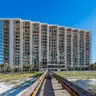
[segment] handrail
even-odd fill
[[[41,85],[44,80],[47,73],[46,71],[45,73],[40,79],[40,80],[34,90],[30,96],[36,96],[37,93]]]
[[[68,92],[74,96],[94,96],[94,95],[83,89],[71,82],[67,80],[53,72],[51,72],[56,79],[58,79],[58,80],[63,86],[67,91],[70,91]]]
[[[39,84],[43,82],[41,81],[43,81],[45,77],[47,72],[46,72],[38,79],[29,87],[19,96],[36,96],[31,94],[35,94],[37,91],[36,92],[37,89],[35,88],[38,88]]]

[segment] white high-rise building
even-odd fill
[[[37,22],[33,22],[29,20],[22,20],[18,18],[0,18],[0,30],[2,38],[2,48],[3,58],[3,62],[7,62],[10,68],[19,68],[22,70],[24,65],[27,64],[29,64],[33,66],[33,68],[41,70],[44,69],[50,69],[54,71],[63,71],[67,69],[86,68],[91,64],[91,37],[92,39],[91,31],[65,27],[65,26],[52,25],[44,23]]]

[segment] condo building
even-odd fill
[[[31,64],[33,69],[44,70],[48,69],[54,71],[63,71],[68,69],[72,69],[87,68],[91,63],[91,41],[92,35],[91,31],[68,27],[55,25],[47,24],[48,23],[33,22],[29,20],[22,20],[18,18],[0,18],[0,25],[1,47],[0,46],[2,57],[2,63],[7,62],[9,67],[13,69],[16,68],[23,70],[24,65],[29,64],[30,66]]]

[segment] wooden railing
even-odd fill
[[[45,77],[47,72],[45,72],[41,77],[37,79],[34,83],[23,92],[20,96],[36,96],[37,93]]]
[[[72,96],[95,96],[93,95],[87,91],[83,89],[71,82],[58,75],[53,72],[51,72],[54,77],[61,83],[63,88],[67,90]]]
[[[36,96],[36,95],[38,92],[40,88],[40,87],[42,84],[46,76],[46,78],[49,78],[51,76],[47,75],[51,73],[52,76],[56,78],[59,82],[60,83],[61,83],[63,88],[69,92],[72,96],[95,96],[93,95],[87,91],[83,89],[71,82],[67,80],[53,72],[50,72],[46,71],[39,79],[34,82],[34,84],[33,84],[29,87],[28,87],[26,91],[25,90],[21,96]]]

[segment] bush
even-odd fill
[[[11,70],[13,69],[9,68],[8,67],[7,72],[11,73],[13,71]]]

